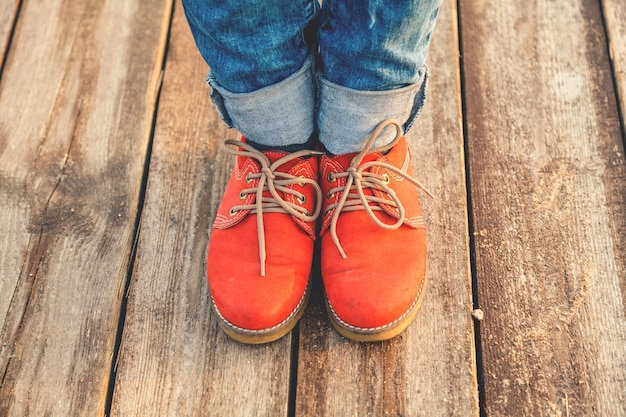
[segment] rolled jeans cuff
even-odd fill
[[[428,75],[428,68],[424,65],[420,70],[421,76],[418,82],[398,89],[381,91],[362,91],[352,89],[335,84],[318,76],[319,100],[319,107],[317,121],[320,141],[329,152],[336,155],[359,152],[361,151],[370,133],[375,129],[378,124],[387,119],[395,119],[402,125],[405,133],[411,128],[415,119],[424,105]],[[395,136],[395,129],[385,129],[375,143],[374,147],[382,146],[392,142]]]
[[[314,132],[315,126],[314,113],[315,109],[316,89],[314,74],[314,59],[309,57],[301,68],[295,73],[279,83],[248,93],[233,93],[220,86],[210,72],[207,79],[210,89],[211,98],[224,122],[230,127],[234,127],[247,138],[257,143],[268,146],[285,146],[306,143]]]

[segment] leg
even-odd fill
[[[268,146],[285,146],[304,143],[310,138],[314,128],[315,87],[312,60],[308,58],[311,45],[306,27],[314,20],[319,8],[315,0],[268,1],[264,0],[227,1],[219,0],[183,0],[186,15],[200,53],[211,68],[208,79],[212,98],[225,122],[231,127],[235,127],[252,142]]]
[[[317,122],[320,132],[320,141],[334,154],[350,153],[360,151],[368,134],[382,121],[389,118],[398,120],[403,126],[405,132],[410,128],[424,101],[426,72],[425,61],[441,0],[416,0],[401,2],[392,2],[381,0],[371,0],[367,2],[355,2],[344,0],[329,0],[325,2],[319,37],[321,67],[320,82],[320,106]],[[391,129],[382,134],[376,145],[380,146],[391,141],[394,135]]]
[[[318,122],[320,140],[333,155],[323,156],[320,165],[320,179],[325,200],[321,232],[321,269],[329,316],[335,328],[346,337],[362,341],[384,340],[395,336],[404,330],[414,318],[425,293],[427,248],[424,222],[415,185],[421,187],[411,174],[411,156],[404,134],[423,105],[426,73],[424,62],[440,0],[421,0],[394,2],[374,0],[355,3],[348,0],[331,0],[326,3],[325,18],[320,30],[321,71]]]
[[[292,329],[304,311],[310,291],[309,279],[313,256],[316,222],[320,209],[321,192],[317,176],[319,161],[317,153],[307,150],[287,151],[287,147],[308,142],[314,130],[315,84],[313,74],[313,59],[308,57],[305,28],[314,17],[318,8],[316,0],[259,0],[237,1],[215,0],[184,0],[185,10],[199,50],[211,68],[209,79],[213,100],[225,121],[245,135],[241,141],[227,141],[228,149],[237,156],[234,169],[217,212],[207,252],[207,274],[212,302],[222,329],[235,340],[247,343],[264,343],[280,338]]]

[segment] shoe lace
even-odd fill
[[[339,240],[337,233],[337,223],[341,213],[350,211],[365,210],[372,221],[378,226],[384,229],[391,230],[397,229],[403,224],[405,217],[405,208],[393,189],[388,186],[389,179],[386,174],[378,175],[368,171],[374,167],[380,167],[396,173],[411,182],[425,192],[429,197],[434,198],[431,192],[426,189],[421,183],[401,169],[390,164],[378,160],[361,163],[364,157],[371,153],[379,152],[383,153],[394,147],[403,135],[402,127],[396,120],[388,119],[379,124],[373,132],[369,135],[363,150],[352,159],[350,164],[345,172],[336,174],[330,173],[328,179],[332,181],[338,178],[346,178],[345,185],[329,189],[329,194],[342,193],[339,201],[327,206],[326,213],[335,210],[331,218],[330,231],[332,239],[343,258],[348,258]],[[381,221],[373,212],[383,210],[378,204],[384,204],[396,208],[399,215],[395,223],[391,224]],[[387,126],[394,126],[396,130],[396,135],[393,141],[386,145],[371,149],[375,141]],[[364,192],[365,189],[374,189],[381,190],[389,196],[391,200],[386,199],[373,195],[369,195]]]
[[[255,194],[255,201],[251,204],[236,205],[231,208],[231,214],[244,210],[250,210],[251,214],[256,214],[260,264],[261,264],[261,276],[265,276],[265,264],[266,258],[265,237],[263,213],[286,213],[304,222],[315,222],[321,211],[322,190],[315,180],[302,176],[295,176],[288,173],[277,171],[278,167],[295,159],[315,155],[322,155],[322,152],[303,150],[288,154],[272,163],[267,156],[247,143],[229,139],[224,142],[227,146],[226,150],[230,153],[235,155],[252,158],[260,163],[260,173],[250,174],[245,178],[249,183],[258,178],[257,186],[242,190],[240,195],[243,197],[249,194]],[[312,214],[304,207],[284,199],[279,193],[292,195],[300,202],[304,204],[306,198],[304,194],[290,187],[297,184],[303,187],[307,184],[313,185],[317,196],[315,210]],[[268,190],[271,196],[262,196]]]

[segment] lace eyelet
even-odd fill
[[[234,217],[236,214],[237,213],[236,210],[232,209],[230,209],[229,214],[232,217]]]
[[[299,183],[298,184],[302,187],[303,187],[307,184],[305,183],[307,182],[303,181]],[[306,177],[302,175],[303,176],[298,177],[304,180],[306,179]]]
[[[306,196],[304,195],[297,197],[297,201],[301,204],[305,204],[306,202]]]
[[[329,199],[329,200],[333,198],[335,193],[328,192],[327,195],[327,199]]]
[[[253,180],[250,176],[250,174],[247,174],[245,178],[246,183],[248,183],[248,184],[252,182]]]
[[[383,183],[385,184],[389,184],[390,182],[390,178],[388,174],[387,173],[383,173],[385,174],[382,174],[383,179]]]
[[[328,182],[330,183],[334,183],[336,180],[336,179],[332,174],[334,173],[330,172],[329,173],[327,177]]]
[[[244,190],[242,190],[239,194],[239,198],[240,200],[244,200],[246,197],[243,193]]]

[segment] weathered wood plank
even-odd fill
[[[409,136],[414,155],[415,174],[438,196],[434,202],[423,197],[422,202],[427,221],[429,244],[429,288],[423,304],[414,323],[399,337],[383,343],[358,344],[341,338],[330,326],[324,309],[320,284],[301,325],[296,411],[301,416],[360,416],[379,415],[478,416],[478,400],[475,368],[473,324],[470,315],[472,308],[468,233],[461,118],[456,10],[451,2],[444,2],[433,38],[429,59],[432,74],[427,105]]]
[[[23,0],[0,0],[0,69],[4,62],[9,45],[11,36],[13,30],[20,4]]]
[[[208,230],[213,220],[234,160],[220,145],[225,137],[236,138],[238,133],[226,130],[210,101],[204,81],[207,68],[197,51],[185,20],[182,7],[176,3],[171,37],[157,119],[147,192],[138,245],[136,265],[129,294],[128,310],[118,368],[112,411],[112,416],[286,416],[288,405],[291,343],[289,336],[266,346],[247,346],[228,339],[219,329],[210,305],[204,266]]]
[[[602,0],[601,2],[603,7],[604,17],[609,44],[609,51],[612,61],[621,112],[622,118],[626,118],[626,3],[622,0]],[[626,124],[622,119],[622,132],[625,141],[626,139]]]
[[[134,234],[136,212],[167,28],[168,1],[105,1],[87,0],[70,2],[53,0],[44,2],[24,1],[0,84],[0,253],[3,274],[0,283],[0,319],[2,323],[0,362],[0,416],[47,415],[94,415],[103,413],[119,313]]]
[[[486,408],[489,415],[624,416],[626,410],[626,169],[617,108],[599,3],[592,0],[535,1],[531,6],[522,2],[493,2],[481,0],[461,0],[461,14],[472,212],[475,232],[475,256],[480,305],[486,313],[481,328]]]

